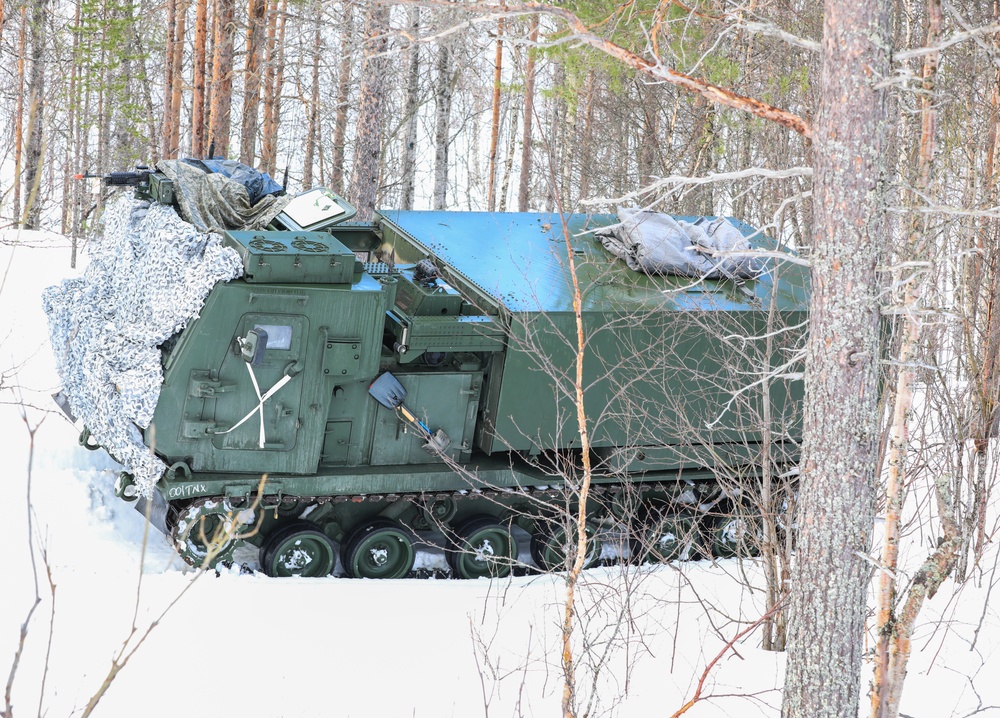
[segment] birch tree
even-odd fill
[[[311,72],[310,95],[307,112],[308,124],[303,162],[302,184],[305,190],[314,186],[313,172],[319,128],[320,82],[320,58],[322,46],[322,6],[321,2],[315,2],[313,9],[313,51],[311,61]]]
[[[385,54],[388,45],[389,11],[387,7],[372,5],[365,12],[364,36],[365,40],[359,106],[355,156],[349,197],[357,208],[359,221],[369,221],[373,215],[379,189],[380,169],[387,88],[386,77],[387,62]]]
[[[29,229],[39,228],[43,198],[39,195],[45,149],[44,129],[45,125],[46,85],[46,69],[44,63],[47,44],[49,15],[50,15],[49,0],[34,0],[31,6],[30,31],[31,62],[27,89],[28,95],[28,141],[24,161],[25,227]]]
[[[518,191],[518,211],[523,212],[528,210],[532,163],[532,128],[534,108],[535,80],[535,54],[529,51],[526,62],[525,77],[523,134],[522,138],[521,163]],[[537,16],[531,19],[531,27],[528,38],[530,44],[538,41],[539,23]]]
[[[405,102],[404,107],[405,128],[402,164],[401,193],[400,209],[413,210],[416,174],[417,135],[420,83],[420,45],[412,41],[406,50]],[[407,20],[410,33],[415,37],[419,33],[420,23],[420,7],[409,7]]]
[[[349,1],[343,5],[343,16],[341,20],[339,54],[340,60],[338,68],[335,102],[335,115],[331,154],[331,187],[335,193],[341,194],[345,192],[346,139],[353,61],[353,47],[352,38],[354,31],[354,13],[353,2]]]
[[[432,202],[432,208],[436,210],[446,209],[449,171],[450,121],[455,73],[448,41],[444,41],[438,46],[435,67],[435,85],[434,164]]]

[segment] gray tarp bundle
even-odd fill
[[[625,261],[634,270],[650,274],[670,274],[693,277],[718,278],[754,278],[764,270],[760,260],[747,256],[726,254],[752,251],[751,246],[740,230],[723,217],[710,220],[702,219],[693,223],[675,219],[667,214],[632,208],[618,208],[619,224],[594,232],[608,250]]]
[[[149,428],[163,379],[159,347],[197,317],[214,284],[241,276],[242,262],[235,250],[223,246],[220,234],[201,230],[212,228],[256,229],[265,226],[287,201],[269,195],[251,206],[246,188],[218,173],[210,174],[179,162],[163,162],[157,167],[174,180],[181,211],[192,223],[185,222],[173,207],[122,196],[108,206],[102,219],[103,231],[88,244],[90,263],[82,277],[67,280],[44,291],[43,302],[49,323],[51,343],[66,396],[76,417],[82,421],[97,441],[134,475],[139,493],[147,498],[166,467],[145,445],[140,430]]]

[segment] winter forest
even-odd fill
[[[351,686],[342,715],[718,715],[798,718],[1000,716],[1000,624],[992,591],[999,580],[997,462],[1000,391],[1000,0],[961,3],[944,0],[576,0],[515,3],[432,0],[0,0],[0,257],[0,304],[10,316],[81,262],[114,190],[95,178],[168,159],[223,157],[266,171],[291,193],[326,186],[358,207],[360,221],[383,209],[594,214],[637,206],[675,215],[736,217],[790,249],[812,277],[807,334],[784,348],[786,365],[746,376],[726,364],[718,382],[736,401],[804,376],[801,460],[793,470],[764,450],[751,476],[720,475],[754,506],[753,550],[729,559],[582,568],[586,534],[562,574],[467,582],[411,581],[389,590],[372,581],[273,579],[223,570],[215,583],[178,567],[169,545],[143,539],[140,516],[76,525],[110,513],[91,481],[113,482],[113,467],[61,453],[72,426],[45,444],[36,472],[77,482],[73,540],[108,553],[120,570],[89,584],[74,561],[49,555],[40,523],[59,501],[30,495],[36,430],[57,431],[42,397],[52,376],[31,385],[21,349],[43,335],[0,331],[0,408],[28,467],[28,509],[2,537],[35,565],[0,593],[0,676],[8,676],[1,715],[123,715],[156,674],[200,654],[224,682],[246,679],[229,661],[217,620],[253,625],[265,614],[284,627],[293,604],[338,655],[329,666],[307,636],[236,636],[251,665],[291,648],[291,668],[268,679],[297,696],[236,705],[246,715],[338,715],[338,708],[318,698],[331,670]],[[83,596],[101,584],[120,587],[127,607],[93,609],[126,618],[73,643],[73,617],[86,624]],[[367,625],[321,627],[327,607],[375,618]],[[234,705],[206,699],[218,683],[187,677],[207,714]],[[567,373],[585,426],[603,421]],[[587,465],[566,478],[585,499],[591,474]],[[188,604],[240,606],[209,621]],[[143,598],[133,584],[140,560],[152,574]],[[411,665],[430,656],[451,683]],[[454,614],[433,627],[416,627],[437,609]],[[768,325],[776,343],[794,336],[795,327]],[[165,626],[176,615],[187,621],[184,640]],[[167,702],[149,715],[175,715],[185,704]],[[22,297],[15,283],[45,273]],[[420,657],[392,656],[400,642]],[[55,611],[56,584],[69,592]],[[317,690],[298,693],[297,679]]]

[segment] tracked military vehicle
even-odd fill
[[[141,176],[138,196],[118,208],[119,245],[98,250],[88,276],[103,289],[91,291],[85,281],[47,296],[60,369],[70,385],[66,405],[86,426],[81,440],[91,448],[103,446],[125,466],[115,491],[138,504],[192,565],[217,565],[250,546],[268,575],[402,577],[412,573],[417,548],[432,545],[445,552],[453,576],[502,576],[519,567],[559,569],[577,544],[572,529],[583,462],[574,393],[577,340],[575,300],[583,319],[583,387],[594,482],[587,510],[590,566],[610,557],[643,561],[739,552],[753,535],[761,482],[787,472],[797,460],[802,392],[796,348],[804,330],[808,276],[766,237],[734,219],[686,218],[688,232],[736,231],[743,254],[682,245],[688,267],[673,273],[655,265],[655,250],[638,245],[614,230],[646,222],[645,216],[521,213],[382,211],[370,222],[353,222],[354,208],[327,189],[311,190],[255,217],[259,227],[184,234],[184,182],[175,169]],[[110,367],[101,397],[89,397],[100,371],[144,341],[151,352],[142,367]],[[213,262],[219,272],[198,273],[157,257],[158,243],[180,247],[177,256]],[[177,303],[195,307],[144,334],[134,328]],[[172,276],[180,281],[150,301],[135,285]],[[78,347],[87,321],[106,336],[93,348]],[[127,417],[124,447],[107,420],[117,412]],[[139,375],[154,376],[152,397],[131,391]],[[79,306],[97,293],[95,317],[81,319]],[[177,298],[199,280],[205,286],[200,299]],[[163,242],[155,233],[180,227]],[[745,259],[760,249],[769,253],[765,259]]]

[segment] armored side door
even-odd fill
[[[240,472],[298,472],[309,470],[308,462],[295,451],[297,436],[301,423],[301,409],[305,364],[309,340],[309,321],[304,315],[291,314],[245,313],[236,324],[229,348],[215,372],[192,372],[192,385],[205,384],[207,395],[202,415],[213,424],[210,434],[213,450],[206,469]],[[250,335],[252,329],[258,337],[266,334],[266,345],[258,354],[256,363],[249,362],[240,349],[240,340]]]

